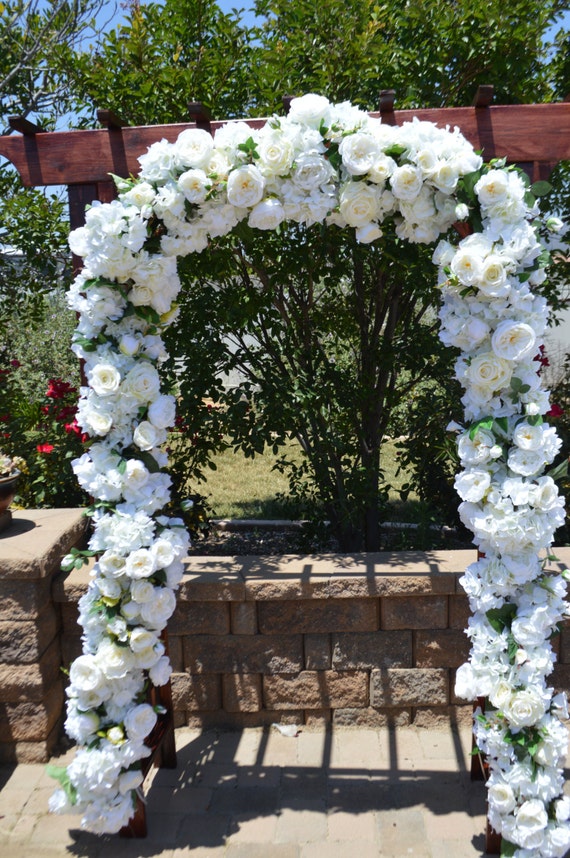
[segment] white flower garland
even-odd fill
[[[549,314],[544,299],[533,290],[544,280],[545,254],[538,236],[536,204],[519,172],[498,163],[487,167],[460,133],[415,120],[400,127],[385,126],[348,103],[333,105],[319,95],[293,99],[288,117],[271,119],[258,131],[239,121],[226,124],[214,137],[198,129],[185,130],[174,144],[158,141],[142,156],[139,180],[118,180],[119,200],[88,209],[85,226],[71,233],[70,246],[86,265],[70,290],[69,304],[80,316],[73,350],[84,360],[88,386],[82,389],[77,421],[92,443],[74,466],[80,484],[96,499],[90,550],[98,556],[89,590],[80,605],[85,653],[71,665],[66,730],[82,747],[60,779],[64,787],[52,797],[51,810],[82,812],[82,827],[98,833],[118,831],[131,817],[140,780],[140,760],[150,753],[144,742],[157,717],[145,698],[145,675],[157,686],[166,683],[171,671],[159,636],[173,610],[188,540],[181,520],[165,517],[170,483],[161,447],[174,420],[174,397],[160,392],[158,367],[165,356],[161,333],[174,318],[179,287],[175,257],[204,250],[212,237],[225,235],[243,219],[253,228],[271,230],[288,220],[309,225],[322,222],[353,228],[360,243],[380,239],[383,220],[393,219],[398,237],[411,242],[433,243],[457,221],[465,221],[475,231],[454,245],[441,240],[434,254],[442,294],[441,339],[461,351],[455,371],[464,388],[465,428],[459,427],[459,452],[463,468],[456,480],[462,520],[473,530],[481,555],[462,578],[474,614],[467,629],[472,641],[471,659],[458,671],[457,692],[464,699],[488,698],[488,707],[474,722],[478,746],[489,760],[489,820],[518,857],[563,856],[570,846],[570,800],[563,797],[562,764],[566,746],[566,702],[545,685],[554,661],[549,639],[566,612],[564,580],[545,571],[542,555],[563,519],[563,505],[552,477],[543,474],[559,451],[560,441],[541,418],[550,408],[535,363]],[[68,568],[82,561],[74,555],[65,559]]]

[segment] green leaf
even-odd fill
[[[477,421],[470,426],[469,431],[469,436],[470,440],[474,440],[478,430],[483,429],[492,430],[494,419],[493,417],[486,417]]]
[[[59,782],[61,787],[65,792],[70,804],[75,805],[77,801],[77,792],[70,779],[66,767],[62,767],[52,764],[48,764],[46,767],[46,773]]]
[[[513,618],[516,616],[517,609],[516,605],[510,603],[506,603],[500,608],[493,608],[486,612],[487,619],[492,627],[496,632],[500,633],[506,628],[510,629]]]
[[[567,477],[569,472],[569,460],[565,459],[558,465],[546,472],[546,475],[551,477],[554,480],[556,480]]]
[[[531,185],[531,192],[537,197],[548,195],[552,190],[552,185],[547,181],[542,180],[536,182]]]

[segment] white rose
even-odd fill
[[[397,199],[409,201],[414,200],[419,194],[423,186],[422,173],[420,169],[410,164],[406,164],[395,169],[390,179],[390,184],[392,193]]]
[[[498,391],[506,387],[509,383],[512,375],[512,371],[509,362],[502,358],[497,356],[492,352],[485,352],[475,357],[467,367],[465,371],[465,376],[470,382],[478,387],[492,391]]]
[[[75,659],[70,668],[69,675],[70,685],[82,692],[98,691],[105,684],[105,678],[94,656],[92,655],[82,655]]]
[[[504,260],[499,255],[491,254],[486,257],[482,262],[481,268],[477,284],[478,290],[488,297],[503,297],[509,294],[510,288],[507,278],[507,271],[505,267]]]
[[[152,583],[145,578],[134,580],[131,587],[131,598],[139,604],[142,604],[151,601],[154,597],[154,588]]]
[[[526,422],[520,422],[515,428],[513,434],[513,443],[521,449],[526,450],[536,451],[540,450],[543,445],[543,437],[544,433],[541,425],[532,426]]]
[[[125,564],[125,558],[120,554],[114,551],[107,551],[99,557],[98,564],[102,574],[111,577],[119,577],[124,574]]]
[[[386,182],[393,173],[397,165],[395,161],[390,157],[381,153],[369,170],[367,176],[368,180],[382,186],[384,186]]]
[[[459,473],[455,478],[455,488],[462,500],[475,503],[483,499],[489,489],[491,480],[488,472],[481,470],[473,470]]]
[[[282,203],[277,198],[268,198],[258,203],[252,210],[247,221],[253,229],[271,230],[276,229],[285,218],[285,214]]]
[[[142,783],[144,779],[143,771],[131,769],[131,770],[124,772],[119,776],[118,785],[118,789],[121,795],[125,795],[131,791],[137,789]]]
[[[154,557],[149,549],[141,548],[130,553],[125,562],[125,572],[130,578],[137,579],[148,578],[154,573],[155,569]]]
[[[172,673],[172,668],[169,660],[167,656],[163,656],[149,669],[149,676],[151,681],[154,686],[161,686],[166,684],[169,680]]]
[[[302,153],[296,158],[292,178],[295,185],[303,190],[308,191],[315,190],[326,184],[334,177],[335,173],[334,169],[328,160],[323,157],[317,150],[309,150]]]
[[[177,164],[194,168],[203,168],[208,164],[214,148],[214,142],[212,137],[205,129],[186,129],[179,135],[174,145],[174,154]]]
[[[349,226],[356,227],[366,227],[377,218],[379,211],[378,195],[375,187],[362,182],[350,182],[343,185],[340,195],[340,211]]]
[[[91,368],[87,373],[89,384],[96,394],[102,397],[111,395],[117,392],[119,388],[121,380],[121,376],[119,370],[111,364],[107,363],[100,363]]]
[[[178,180],[178,186],[187,200],[194,205],[200,205],[205,201],[209,190],[210,182],[205,172],[199,169],[190,169],[181,175]]]
[[[451,194],[456,188],[458,180],[458,175],[457,171],[453,165],[444,161],[439,161],[435,172],[431,175],[430,180],[433,185],[446,194]],[[455,212],[455,203],[454,210]]]
[[[542,697],[532,687],[528,687],[521,690],[514,692],[504,708],[503,713],[510,723],[511,727],[518,729],[536,724],[545,713],[546,707]]]
[[[543,802],[537,799],[533,799],[523,803],[520,807],[516,815],[516,822],[517,844],[526,849],[538,848],[542,842],[542,834],[546,829],[548,822],[548,815],[545,809]]]
[[[144,622],[151,628],[162,628],[175,610],[176,604],[176,599],[173,591],[169,588],[155,588],[155,598],[150,602],[143,604],[141,608],[141,616]]]
[[[539,451],[525,450],[514,448],[509,451],[508,458],[508,466],[514,472],[523,476],[532,476],[538,473],[544,467],[544,457]]]
[[[164,441],[164,430],[158,430],[153,424],[148,421],[142,421],[135,429],[133,433],[133,441],[138,448],[144,451],[149,451]]]
[[[292,99],[289,112],[287,117],[289,121],[299,123],[317,129],[320,127],[322,120],[328,125],[328,118],[331,110],[331,106],[328,100],[323,96],[310,93],[303,96]]]
[[[505,320],[498,324],[491,338],[491,342],[493,350],[497,356],[514,361],[518,361],[533,354],[536,350],[536,336],[531,326],[524,323]]]
[[[487,174],[481,177],[475,185],[475,190],[482,206],[487,207],[491,206],[499,202],[503,201],[508,191],[509,184],[507,174],[501,170],[490,170]]]
[[[510,814],[516,806],[516,801],[513,790],[508,783],[502,782],[494,784],[488,788],[488,797],[489,803],[493,806],[496,811],[502,815]]]
[[[124,392],[129,394],[141,402],[150,402],[158,396],[160,387],[160,379],[157,371],[153,365],[147,361],[141,361],[134,366],[127,374],[124,381],[123,388]]]
[[[356,228],[355,235],[357,241],[362,244],[369,244],[381,237],[383,234],[382,230],[374,223],[370,223],[364,226]]]
[[[294,153],[293,147],[291,139],[281,132],[273,130],[260,136],[257,149],[259,156],[258,166],[262,173],[269,176],[286,176],[290,171],[292,166]]]
[[[165,429],[173,425],[175,421],[176,411],[176,401],[173,395],[159,395],[150,405],[148,411],[148,417],[151,423],[156,427],[160,429]]]
[[[262,199],[265,185],[265,180],[262,174],[255,165],[245,165],[235,169],[229,174],[227,182],[227,197],[230,204],[237,207],[251,207],[255,205]]]
[[[157,716],[152,706],[143,703],[136,706],[129,711],[125,717],[124,722],[125,727],[128,737],[131,741],[144,741],[148,736],[156,724]]]
[[[152,204],[156,195],[156,192],[152,185],[147,182],[141,181],[135,184],[131,189],[126,192],[121,194],[120,198],[122,202],[133,205],[140,209],[142,209]]]
[[[481,257],[477,252],[468,247],[464,248],[459,248],[453,257],[450,266],[451,271],[459,280],[464,285],[471,286],[480,278],[482,267]]]
[[[343,138],[339,146],[339,151],[342,157],[343,166],[350,175],[361,176],[367,173],[379,159],[381,152],[379,141],[369,134],[356,132]]]

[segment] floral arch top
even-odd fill
[[[181,520],[164,515],[170,484],[163,445],[175,414],[175,397],[161,392],[158,367],[166,355],[160,334],[175,317],[179,287],[176,257],[206,250],[211,238],[226,234],[244,219],[254,229],[273,230],[286,220],[308,225],[325,222],[352,229],[361,244],[382,241],[382,226],[389,218],[402,241],[433,244],[441,297],[441,340],[460,351],[455,371],[464,388],[465,424],[456,427],[462,468],[456,479],[462,519],[472,530],[481,555],[462,578],[473,612],[467,632],[472,641],[471,660],[458,671],[457,694],[466,699],[487,698],[486,711],[475,719],[476,742],[490,763],[489,818],[509,854],[523,858],[564,855],[570,846],[570,799],[563,797],[566,701],[545,682],[555,660],[549,639],[566,613],[564,580],[546,571],[544,555],[565,515],[556,484],[546,472],[560,449],[560,440],[543,419],[550,406],[536,363],[549,314],[540,290],[549,256],[542,242],[548,230],[539,222],[535,196],[523,174],[499,161],[487,166],[459,132],[419,121],[389,127],[348,103],[334,105],[322,96],[308,95],[293,100],[287,117],[274,117],[257,131],[238,121],[221,127],[214,138],[200,129],[185,130],[174,144],[159,140],[141,158],[139,179],[116,179],[119,200],[88,209],[85,226],[71,233],[70,244],[85,266],[70,290],[69,305],[80,314],[73,350],[85,361],[87,385],[82,389],[77,421],[90,440],[85,454],[73,464],[79,482],[95,499],[90,551],[97,555],[92,582],[80,605],[85,651],[71,666],[66,730],[81,746],[50,803],[53,811],[81,811],[83,828],[99,833],[118,831],[130,819],[141,780],[140,760],[150,753],[144,742],[158,715],[145,698],[145,683],[164,684],[171,674],[160,635],[173,611],[188,540]],[[461,221],[463,239],[441,238]],[[74,554],[64,559],[67,569],[83,560]],[[553,218],[546,227],[561,228]]]

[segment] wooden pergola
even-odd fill
[[[0,153],[15,166],[25,186],[68,186],[71,228],[83,224],[85,207],[95,199],[106,203],[115,197],[115,189],[109,173],[125,177],[138,174],[138,158],[154,142],[163,139],[173,142],[184,129],[198,127],[213,133],[226,121],[213,121],[200,102],[190,102],[188,106],[189,122],[154,126],[128,126],[110,110],[99,110],[97,114],[102,129],[47,132],[22,117],[10,117],[10,125],[18,134],[0,136]],[[546,179],[558,161],[570,159],[570,102],[523,105],[492,105],[493,86],[480,86],[471,107],[395,110],[393,90],[382,90],[379,99],[379,110],[370,114],[388,124],[399,125],[416,117],[442,126],[457,127],[486,160],[502,156],[524,168],[532,181]],[[262,127],[266,119],[245,120],[253,128]],[[291,97],[284,97],[284,110],[288,109]]]
[[[110,110],[97,110],[100,129],[49,132],[21,117],[10,117],[10,127],[18,133],[0,137],[0,154],[13,164],[25,186],[67,186],[71,228],[83,225],[85,207],[95,200],[109,202],[116,197],[115,186],[109,174],[127,177],[138,173],[138,158],[153,143],[162,139],[174,142],[181,132],[189,128],[201,128],[213,134],[227,121],[214,121],[200,102],[190,102],[188,106],[189,122],[154,126],[128,126]],[[394,90],[381,90],[379,98],[379,110],[370,114],[391,125],[400,125],[415,118],[434,123],[441,127],[457,127],[486,161],[503,157],[525,170],[533,182],[546,179],[560,161],[570,160],[570,101],[546,104],[492,105],[493,86],[479,86],[471,107],[394,110]],[[168,710],[166,718],[159,722],[158,731],[151,736],[153,755],[145,762],[145,772],[152,763],[172,768],[176,765],[170,685],[153,690],[154,702],[164,704]],[[128,829],[121,832],[127,836],[143,836],[147,833],[144,805],[140,803]],[[489,854],[498,854],[500,838],[487,827],[486,849]],[[261,128],[267,120],[261,119],[242,120],[253,128]],[[284,111],[288,110],[291,97],[283,97]]]

